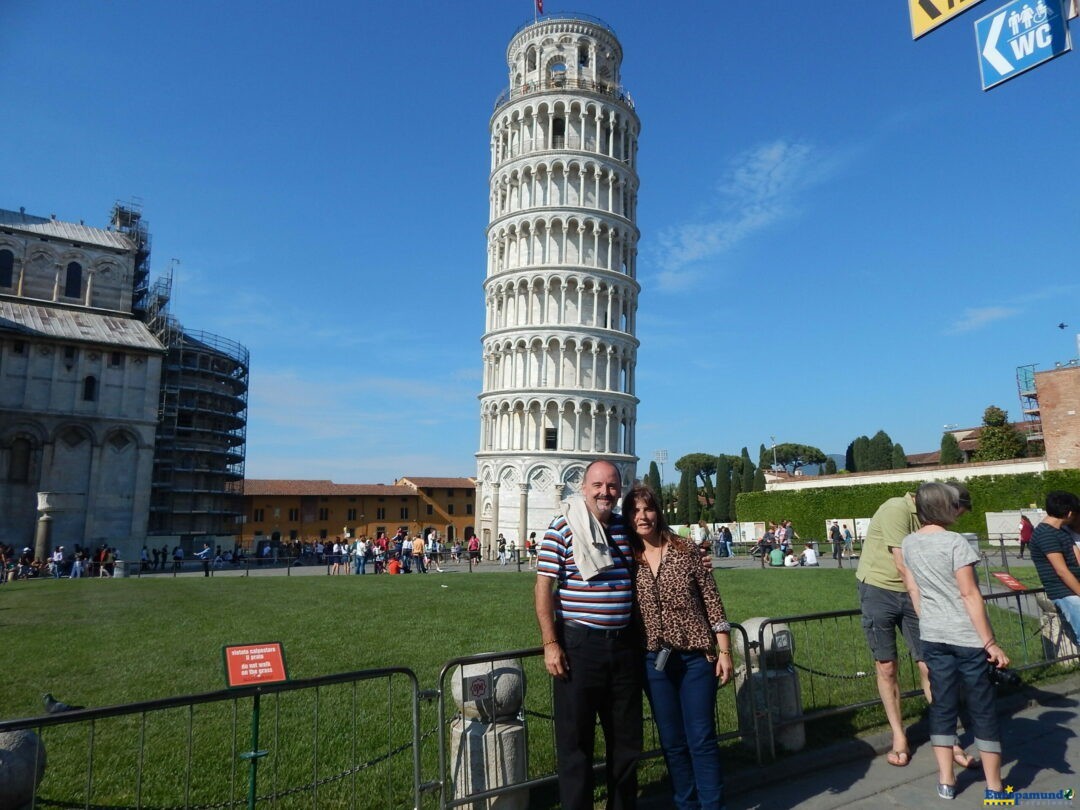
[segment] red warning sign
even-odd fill
[[[1003,572],[992,572],[994,577],[995,577],[1006,586],[1013,591],[1025,591],[1029,589],[1021,582],[1011,575]]]
[[[261,644],[228,646],[223,648],[227,686],[231,688],[288,681],[282,642],[273,642]]]

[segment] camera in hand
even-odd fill
[[[1006,668],[999,669],[992,663],[988,661],[987,670],[988,677],[993,686],[1005,686],[1016,687],[1021,686],[1023,682],[1019,674]]]

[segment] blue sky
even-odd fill
[[[884,429],[910,453],[937,449],[943,424],[976,425],[988,403],[1018,416],[1015,366],[1035,362],[1044,368],[1076,356],[1080,196],[1077,192],[1080,56],[1069,53],[985,94],[980,88],[973,22],[999,5],[991,0],[913,43],[903,0],[806,4],[660,3],[604,0],[565,7],[601,17],[615,29],[624,47],[623,78],[640,114],[638,444],[642,473],[656,450],[721,453],[789,440],[841,454],[852,438]],[[173,311],[186,324],[245,342],[252,354],[247,476],[333,479],[339,482],[388,482],[401,475],[473,475],[478,442],[489,118],[507,78],[504,51],[515,29],[533,15],[527,0],[458,2],[36,2],[8,0],[0,10],[0,73],[4,78],[4,126],[0,131],[0,206],[104,227],[113,200],[140,198],[153,235],[153,269],[176,265]]]

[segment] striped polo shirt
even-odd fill
[[[613,629],[629,626],[633,604],[632,578],[627,566],[632,557],[632,551],[620,517],[614,515],[609,528],[609,543],[615,543],[622,554],[612,552],[614,566],[588,581],[583,580],[574,560],[572,531],[563,515],[553,520],[539,546],[537,561],[537,575],[557,580],[558,587],[555,593],[556,621],[568,621],[598,629]]]

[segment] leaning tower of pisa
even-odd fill
[[[496,102],[490,125],[491,164],[485,293],[486,308],[477,489],[479,536],[489,555],[500,533],[519,546],[535,530],[538,539],[564,499],[580,481],[587,462],[600,457],[614,462],[627,485],[635,475],[635,391],[637,282],[636,159],[640,123],[630,96],[620,83],[622,49],[612,28],[599,19],[577,14],[559,14],[525,25],[515,35],[508,46],[509,85]]]

